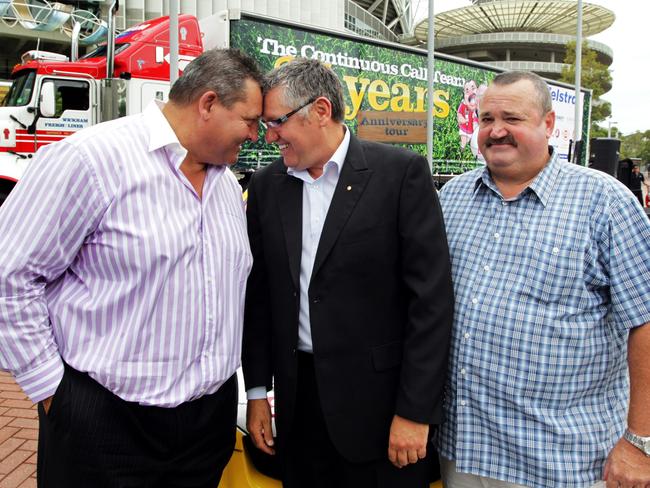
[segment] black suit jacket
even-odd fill
[[[453,310],[453,295],[448,252],[443,219],[426,159],[404,149],[358,140],[353,136],[322,231],[309,288],[311,330],[315,372],[329,434],[338,451],[351,462],[362,462],[386,457],[390,425],[394,414],[419,422],[437,424],[441,417],[441,398],[446,369]],[[248,229],[254,261],[247,288],[243,352],[243,368],[247,388],[264,385],[275,388],[275,408],[279,450],[291,426],[295,403],[302,221],[302,181],[287,174],[282,159],[255,173],[248,188]]]

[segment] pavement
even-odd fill
[[[15,382],[12,375],[0,370],[0,488],[36,488],[36,457],[38,433],[38,417],[36,408]]]

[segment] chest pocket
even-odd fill
[[[556,243],[541,241],[532,241],[531,246],[530,260],[526,269],[522,292],[534,299],[542,302],[565,303],[575,297],[574,295],[578,292],[577,288],[583,282],[584,260],[583,250],[575,247],[570,247],[565,243]]]

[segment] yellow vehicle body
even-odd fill
[[[245,434],[239,429],[237,430],[235,447],[231,458],[223,473],[219,488],[282,488],[282,482],[259,472],[255,467],[251,459],[244,446],[243,438]],[[430,484],[429,488],[442,488],[442,484],[439,480]]]

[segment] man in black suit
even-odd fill
[[[267,453],[275,453],[267,391],[274,386],[278,451],[284,466],[284,484],[288,487],[392,486],[401,488],[427,486],[429,465],[426,461],[429,427],[440,420],[453,308],[449,257],[441,212],[427,163],[423,157],[403,149],[359,140],[343,125],[344,107],[341,85],[335,74],[316,60],[300,59],[284,65],[267,75],[263,118],[267,127],[266,141],[279,145],[282,158],[254,174],[249,185],[248,226],[254,262],[247,289],[244,335],[243,365],[249,401],[247,427],[256,446]]]

